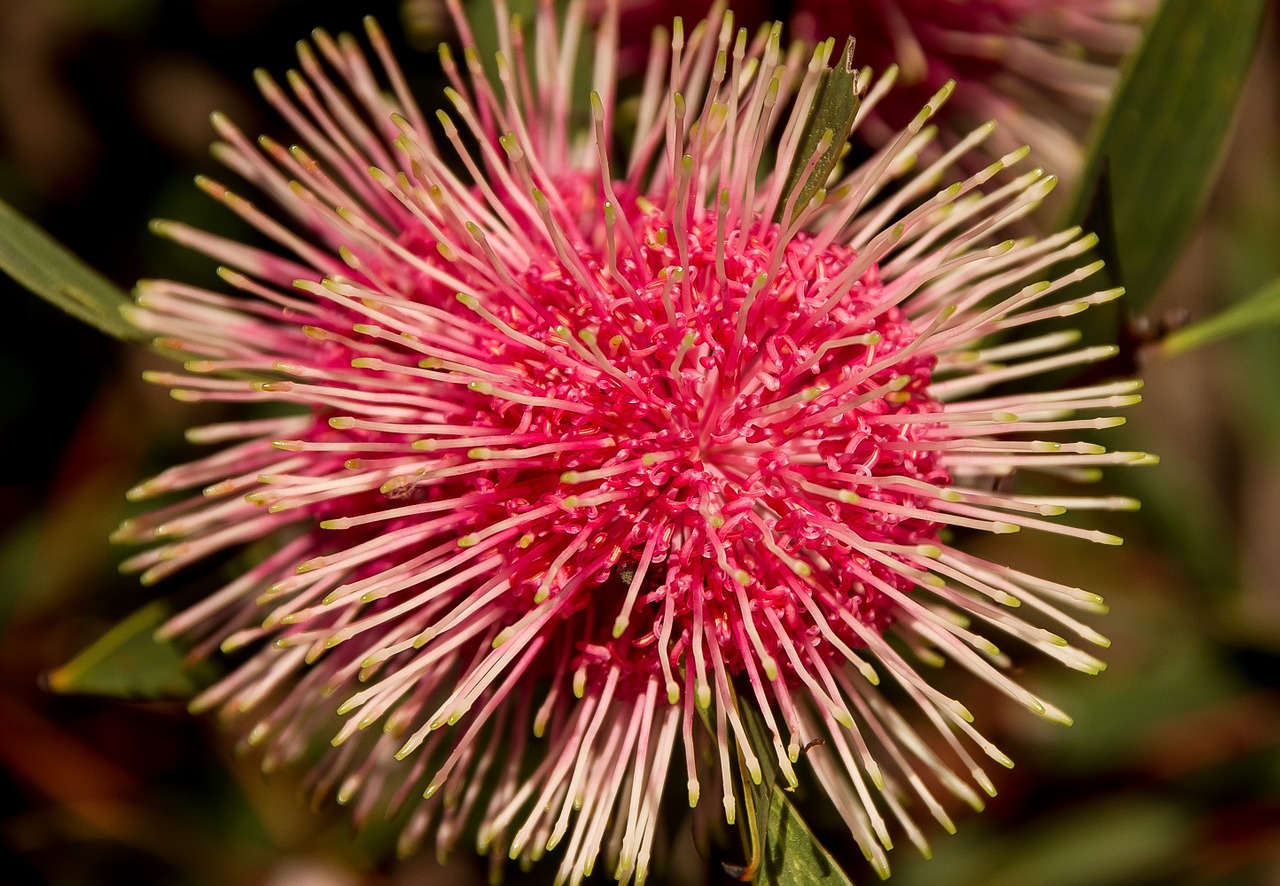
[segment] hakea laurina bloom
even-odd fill
[[[1049,437],[1119,424],[1105,412],[1137,401],[1131,381],[1036,391],[1031,379],[1107,357],[1111,347],[1073,349],[1072,332],[1020,333],[1118,295],[1068,293],[1097,263],[1044,283],[1041,274],[1083,255],[1095,241],[1074,229],[1043,239],[1001,240],[1001,231],[1032,210],[1054,183],[1016,152],[939,192],[941,172],[991,131],[985,127],[927,167],[915,162],[943,93],[864,165],[813,179],[841,145],[805,126],[819,88],[864,91],[828,42],[811,55],[781,47],[779,27],[751,38],[720,16],[656,46],[628,149],[614,151],[616,24],[611,14],[595,37],[582,34],[583,5],[572,4],[563,30],[543,3],[536,43],[527,47],[499,5],[499,82],[491,83],[471,48],[460,65],[444,52],[450,107],[434,137],[373,24],[379,75],[350,38],[317,33],[284,87],[262,73],[265,97],[299,132],[303,147],[249,141],[227,118],[215,117],[220,159],[279,205],[281,221],[210,179],[199,183],[281,248],[261,251],[166,221],[156,229],[217,259],[232,295],[169,282],[143,282],[132,321],[187,358],[183,372],[151,375],[181,400],[260,405],[255,417],[191,430],[190,440],[224,448],[139,485],[134,498],[194,489],[194,494],[124,524],[120,539],[153,544],[125,564],[153,583],[217,552],[244,547],[239,576],[162,629],[193,642],[196,654],[239,650],[236,667],[193,705],[221,711],[272,766],[309,754],[318,733],[334,744],[314,767],[315,786],[367,815],[403,815],[403,852],[431,836],[443,852],[476,820],[480,850],[529,861],[557,848],[562,878],[574,882],[598,865],[621,880],[645,879],[665,786],[679,781],[693,804],[713,790],[731,822],[738,813],[734,785],[773,769],[786,784],[816,777],[878,870],[897,829],[922,848],[921,814],[952,828],[944,794],[978,808],[995,786],[976,758],[1010,761],[976,729],[966,708],[922,679],[908,655],[948,658],[1040,715],[1064,723],[1068,716],[1003,673],[1008,660],[978,625],[1089,673],[1102,664],[1066,638],[1107,642],[1065,610],[1101,608],[1096,595],[967,554],[952,538],[958,532],[1046,531],[1112,545],[1118,538],[1051,519],[1066,509],[1125,508],[1132,502],[1112,497],[1037,497],[1002,491],[1014,471],[1077,477],[1147,457]],[[594,38],[589,129],[569,130],[575,45]],[[881,696],[880,681],[899,684],[902,711]],[[768,738],[751,742],[749,716]]]

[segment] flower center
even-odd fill
[[[734,228],[712,210],[696,210],[679,219],[655,209],[605,232],[582,227],[583,242],[531,264],[519,279],[462,303],[484,312],[492,332],[479,339],[495,378],[469,385],[485,421],[514,445],[475,447],[467,455],[486,464],[482,488],[506,491],[482,509],[461,545],[479,544],[514,526],[524,529],[508,562],[514,616],[552,607],[559,618],[590,612],[579,649],[586,655],[616,660],[640,650],[667,669],[684,637],[722,629],[729,650],[744,607],[758,611],[753,622],[806,633],[816,624],[796,596],[854,613],[863,625],[882,626],[886,618],[885,585],[906,592],[912,582],[876,561],[876,551],[935,541],[936,528],[918,506],[950,481],[934,450],[912,446],[940,406],[927,392],[934,363],[872,265],[860,266],[856,251],[800,233],[785,239],[779,225],[758,220]],[[817,569],[831,573],[832,600],[811,597],[808,580]],[[773,655],[778,639],[753,640]],[[622,252],[610,246],[625,238],[637,247]]]

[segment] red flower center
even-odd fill
[[[886,586],[905,593],[912,582],[876,558],[876,551],[935,542],[937,525],[917,515],[924,490],[950,483],[933,450],[912,448],[940,405],[926,393],[935,358],[911,354],[917,334],[871,266],[860,271],[856,252],[800,232],[780,246],[781,226],[756,220],[720,236],[726,220],[712,211],[696,211],[673,223],[671,212],[633,210],[631,229],[591,230],[599,206],[584,211],[568,260],[537,260],[510,286],[477,285],[459,299],[485,318],[485,331],[474,338],[484,379],[453,390],[479,418],[486,443],[441,456],[466,472],[455,482],[424,484],[415,494],[468,500],[469,523],[459,545],[503,550],[512,622],[548,606],[577,634],[578,668],[597,658],[647,677],[661,667],[672,684],[688,639],[716,630],[731,673],[739,671],[751,643],[779,664],[788,661],[779,644],[823,644],[817,617],[845,643],[859,645],[854,631],[830,610],[841,608],[878,630],[887,618]],[[779,628],[751,637],[742,628],[750,623]],[[639,246],[625,251],[608,246],[609,238]],[[819,569],[829,574],[820,585],[808,580]]]

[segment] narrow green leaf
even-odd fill
[[[212,680],[208,665],[186,666],[182,653],[172,644],[156,640],[152,634],[169,617],[169,609],[162,601],[156,601],[133,613],[65,665],[51,671],[44,676],[47,687],[57,693],[97,695],[133,699],[183,699],[191,697]]]
[[[104,277],[86,265],[49,235],[4,202],[0,200],[0,269],[28,289],[75,317],[118,339],[145,342],[149,337],[127,323],[119,309],[131,303],[127,295]]]
[[[765,831],[763,854],[760,867],[754,882],[771,886],[852,886],[852,883],[826,849],[817,840],[780,786],[774,785],[771,790],[768,825]]]
[[[752,856],[742,874],[742,878],[766,886],[852,886],[852,882],[827,850],[817,839],[791,801],[791,797],[780,782],[780,773],[776,763],[775,750],[763,718],[750,704],[739,701],[736,707],[748,733],[752,749],[760,763],[763,776],[759,785],[752,784],[743,767],[747,827],[752,844]]]
[[[789,170],[775,216],[775,221],[780,222],[793,192],[798,188],[792,212],[793,217],[803,209],[825,183],[839,158],[848,139],[860,104],[856,73],[853,63],[854,41],[850,37],[838,62],[821,73],[820,82],[802,132],[801,141]],[[825,139],[827,144],[808,176],[801,180],[811,160]]]
[[[1280,324],[1280,278],[1256,293],[1231,307],[1211,317],[1170,334],[1161,342],[1161,351],[1167,355],[1179,354],[1231,336],[1267,326]]]
[[[1072,219],[1082,220],[1102,166],[1109,161],[1116,242],[1124,282],[1132,305],[1139,309],[1153,296],[1171,268],[1199,214],[1218,169],[1221,152],[1259,34],[1266,0],[1164,0],[1138,53],[1133,58],[1092,145]]]

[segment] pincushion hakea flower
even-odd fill
[[[999,240],[1001,230],[1032,210],[1054,183],[1037,168],[1015,174],[1023,149],[939,192],[941,171],[990,132],[986,126],[925,169],[914,163],[945,90],[873,158],[818,188],[840,144],[805,125],[820,90],[864,90],[826,42],[811,57],[782,47],[778,26],[751,39],[720,14],[655,47],[629,150],[614,152],[616,17],[611,12],[594,38],[590,131],[570,132],[570,83],[585,7],[572,3],[563,30],[543,3],[531,48],[498,3],[500,83],[490,83],[471,48],[461,68],[443,51],[452,111],[438,114],[449,149],[433,139],[376,25],[367,26],[389,90],[351,39],[317,32],[284,87],[260,74],[265,98],[297,129],[306,147],[252,142],[221,116],[216,154],[291,217],[281,222],[207,178],[203,187],[281,246],[273,253],[165,221],[156,230],[217,259],[231,295],[171,282],[142,282],[131,320],[188,359],[181,373],[151,373],[180,400],[267,405],[256,417],[191,430],[190,440],[226,448],[139,485],[131,496],[197,491],[121,526],[119,539],[154,544],[124,564],[152,583],[220,551],[248,547],[242,574],[162,629],[194,641],[196,654],[242,650],[240,664],[192,705],[222,711],[271,767],[309,754],[316,736],[334,740],[313,771],[316,790],[355,806],[355,816],[403,814],[405,853],[431,834],[443,852],[477,819],[479,849],[529,862],[558,846],[561,878],[575,883],[599,864],[620,880],[645,879],[667,780],[685,780],[691,804],[717,784],[727,820],[736,818],[735,781],[762,778],[762,754],[791,786],[810,770],[877,869],[887,872],[888,816],[924,851],[920,812],[952,828],[939,790],[978,808],[995,787],[974,756],[1010,761],[973,727],[969,711],[921,677],[906,655],[950,659],[1045,718],[1069,718],[1003,673],[1008,660],[975,623],[1089,673],[1102,664],[1054,630],[1104,646],[1107,641],[1062,608],[1100,609],[1096,595],[987,561],[955,545],[954,529],[1006,534],[1025,527],[1110,544],[1120,539],[1048,519],[1068,509],[1131,507],[1122,497],[1032,497],[993,489],[1016,470],[1074,477],[1150,457],[1037,436],[1119,424],[1105,412],[1137,401],[1130,381],[1036,391],[1028,380],[1109,356],[1112,347],[1073,349],[1070,331],[1021,337],[1022,328],[1116,297],[1118,290],[1068,294],[1098,263],[1045,283],[1040,275],[1084,254],[1095,240],[1072,229],[1044,239]],[[911,709],[898,711],[876,686],[894,681]],[[766,745],[748,739],[747,710],[765,724]]]

